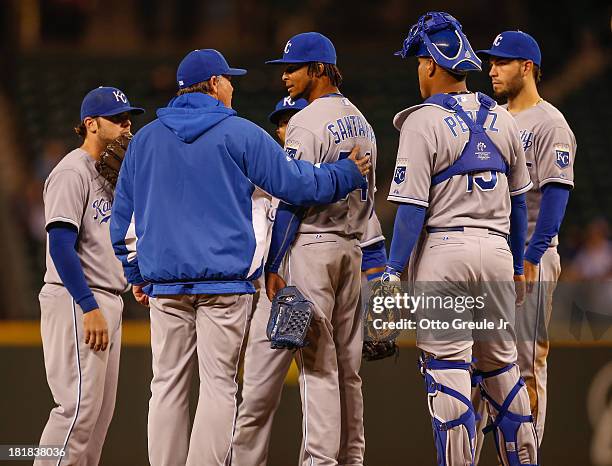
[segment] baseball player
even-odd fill
[[[303,432],[301,460],[304,465],[362,465],[365,445],[363,427],[363,404],[359,372],[362,348],[362,329],[359,305],[361,253],[360,244],[373,207],[375,181],[373,169],[360,189],[338,203],[306,210],[281,203],[277,211],[266,269],[266,291],[270,300],[286,283],[296,286],[314,305],[315,313],[308,337],[309,345],[296,352],[303,412]],[[266,62],[285,66],[282,79],[292,99],[305,98],[310,104],[291,118],[287,128],[285,150],[288,155],[317,165],[344,159],[354,144],[358,144],[363,154],[370,154],[373,168],[376,161],[376,141],[372,128],[358,109],[340,93],[341,75],[336,65],[335,48],[328,38],[318,33],[310,32],[295,35],[285,45],[282,59]],[[280,263],[288,249],[287,266],[282,277],[278,274]]]
[[[334,202],[362,184],[371,164],[366,156],[355,162],[358,151],[354,150],[348,160],[320,167],[289,158],[265,131],[247,120],[238,117],[231,108],[233,91],[231,76],[245,75],[246,70],[231,68],[221,53],[212,49],[191,51],[180,63],[177,71],[178,91],[167,107],[157,110],[158,118],[140,130],[130,143],[118,181],[111,225],[111,237],[116,254],[121,259],[127,279],[149,296],[153,366],[148,423],[149,458],[152,465],[224,465],[229,459],[235,424],[238,363],[255,289],[252,282],[261,275],[263,254],[254,232],[253,199],[256,185],[276,197],[296,205]],[[198,365],[200,384],[199,398],[192,429],[189,434],[189,389],[195,361]]]
[[[74,129],[83,140],[82,145],[65,156],[51,172],[44,185],[45,224],[48,235],[45,282],[39,295],[41,310],[41,331],[47,380],[57,407],[52,409],[40,440],[40,445],[64,447],[67,458],[56,458],[52,463],[39,457],[34,464],[98,464],[106,434],[114,409],[118,375],[121,338],[121,317],[123,302],[120,296],[127,284],[119,261],[115,258],[109,236],[109,222],[113,200],[112,188],[98,173],[95,165],[105,147],[119,135],[130,132],[130,116],[145,111],[132,106],[123,92],[115,87],[99,87],[88,93],[82,101],[80,124]]]
[[[398,205],[388,267],[381,278],[382,283],[397,282],[424,227],[424,236],[410,261],[416,292],[421,288],[440,296],[486,298],[484,312],[486,319],[505,322],[504,329],[493,334],[462,332],[431,332],[427,330],[428,320],[421,317],[460,317],[460,309],[433,309],[433,313],[423,308],[417,310],[417,346],[423,351],[419,363],[426,384],[428,407],[431,415],[438,465],[471,465],[474,461],[475,415],[470,399],[472,375],[487,402],[491,424],[487,428],[494,432],[500,457],[504,465],[537,464],[537,440],[530,415],[528,394],[519,373],[512,320],[507,317],[514,307],[513,267],[515,281],[523,280],[523,247],[526,230],[525,192],[532,187],[515,122],[509,113],[484,94],[468,92],[466,81],[467,72],[481,70],[481,64],[457,20],[443,11],[424,14],[411,29],[398,56],[418,56],[418,77],[423,103],[404,110],[395,116],[394,125],[400,132],[398,155],[388,199]],[[469,371],[474,357],[474,374]]]
[[[288,123],[292,116],[307,106],[308,102],[302,98],[293,101],[289,95],[280,100],[276,105],[274,111],[269,114],[268,118],[271,123],[276,126],[275,133],[280,142],[284,147],[286,131]]]
[[[522,309],[517,312],[517,334],[518,362],[530,396],[531,407],[540,443],[543,437],[546,411],[547,356],[549,349],[547,330],[552,310],[552,296],[561,271],[559,255],[557,251],[559,229],[564,215],[570,192],[574,185],[573,166],[576,150],[576,140],[564,116],[552,105],[541,98],[537,88],[541,73],[541,52],[535,39],[528,34],[520,31],[506,31],[496,36],[490,49],[476,52],[488,57],[491,65],[490,72],[495,97],[507,99],[506,107],[517,122],[533,187],[527,193],[527,201],[529,228],[524,264],[525,275],[528,287],[533,289]]]
[[[271,303],[264,292],[259,292],[254,295],[254,310],[251,320],[244,362],[242,401],[239,407],[232,450],[232,466],[266,466],[274,414],[279,404],[284,381],[293,359],[293,352],[271,349],[266,330],[270,313]],[[384,239],[379,222],[374,212],[371,216],[361,245],[363,253],[362,272],[368,279],[373,280],[381,275],[386,264],[386,253]],[[304,99],[299,99],[294,102],[290,97],[285,97],[278,102],[275,109],[269,116],[270,122],[276,125],[276,133],[280,142],[284,145],[286,127],[291,117],[306,106],[308,102]],[[274,219],[275,205],[264,218]],[[270,228],[266,235],[269,241]]]

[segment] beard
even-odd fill
[[[118,133],[113,137],[114,132],[110,133],[106,131],[102,131],[99,135],[99,140],[103,148],[104,147],[105,148],[110,144],[115,142],[117,138],[121,136],[121,135],[125,133],[122,131]]]
[[[513,99],[522,91],[523,85],[521,77],[517,74],[510,80],[508,82],[505,87],[497,91],[494,91],[494,97],[498,98],[509,99]]]
[[[100,140],[103,146],[105,147],[107,146],[115,140],[117,138],[111,138],[107,135],[104,135],[100,137]]]

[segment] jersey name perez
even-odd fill
[[[457,113],[452,115],[442,118],[454,138],[458,137],[458,131],[465,133],[469,133],[469,128]],[[483,126],[486,131],[497,132],[500,130],[496,126],[497,114],[493,112],[489,112]],[[477,113],[476,111],[466,110],[466,112],[473,121],[476,121]]]

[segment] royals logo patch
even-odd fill
[[[568,145],[562,144],[557,144],[554,146],[555,156],[555,161],[556,165],[563,169],[567,168],[570,163],[570,150]]]
[[[94,211],[93,219],[101,224],[109,221],[111,217],[112,202],[103,198],[101,198],[94,201],[91,206]]]
[[[285,147],[285,151],[288,156],[293,159],[294,159],[297,154],[297,152],[299,148],[299,144],[292,142],[288,142]]]
[[[404,182],[405,181],[406,171],[406,166],[397,166],[395,170],[394,177],[393,179],[395,184],[400,184]]]

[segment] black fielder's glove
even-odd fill
[[[287,286],[278,291],[274,297],[272,303],[270,317],[267,328],[267,336],[271,343],[271,349],[294,349],[301,348],[307,345],[306,337],[314,312],[314,307],[312,303],[304,297],[300,291],[294,286]]]
[[[390,341],[364,341],[362,348],[362,358],[368,361],[373,361],[382,359],[399,354],[399,349],[394,339]]]
[[[113,190],[116,185],[120,169],[129,143],[133,136],[129,133],[121,135],[109,144],[107,146],[100,155],[100,157],[95,166],[100,175],[109,183]]]

